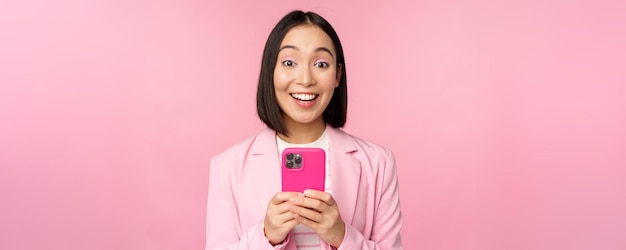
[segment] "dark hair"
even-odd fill
[[[347,99],[346,68],[343,51],[339,38],[332,26],[324,18],[313,12],[292,11],[280,20],[271,32],[267,40],[263,53],[257,92],[257,111],[260,119],[270,128],[282,134],[287,134],[288,132],[283,122],[281,111],[276,99],[273,78],[280,45],[285,36],[290,29],[301,24],[312,24],[321,28],[331,39],[334,45],[337,56],[337,67],[341,66],[341,76],[338,87],[334,89],[333,96],[323,113],[323,118],[326,123],[335,128],[340,128],[344,126],[346,121],[347,107]]]

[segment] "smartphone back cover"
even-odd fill
[[[282,161],[281,165],[282,173],[282,190],[286,192],[302,192],[306,189],[312,189],[324,191],[325,177],[325,166],[326,162],[324,149],[318,148],[286,148],[282,154]],[[299,165],[296,157],[301,156],[301,162]]]

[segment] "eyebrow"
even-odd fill
[[[327,48],[325,47],[320,47],[316,49],[315,48],[315,52],[322,51],[324,51],[331,55],[331,57],[335,58],[334,57],[333,53]],[[285,45],[279,48],[279,52],[283,50],[284,49],[290,48],[291,49],[298,50],[299,52],[299,48],[295,47],[297,46],[289,45]]]

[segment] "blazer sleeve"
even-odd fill
[[[233,188],[234,174],[232,169],[227,169],[228,165],[220,165],[215,157],[211,161],[210,166],[207,211],[206,238],[206,250],[246,250],[251,249],[266,250],[285,249],[290,237],[284,242],[276,246],[272,246],[264,234],[264,227],[263,220],[248,228],[241,228],[235,196]]]
[[[398,180],[394,154],[389,150],[385,148],[385,159],[382,172],[377,176],[376,191],[377,192],[375,204],[376,208],[373,223],[372,233],[370,239],[366,239],[360,231],[350,225],[346,224],[346,230],[344,240],[337,250],[360,249],[378,250],[385,249],[403,249],[400,234],[402,223],[399,196]]]

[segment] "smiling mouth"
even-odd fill
[[[289,95],[293,96],[291,97],[300,101],[306,101],[304,102],[311,101],[312,101],[316,99],[319,95],[315,94],[307,94],[297,93],[293,93]]]

